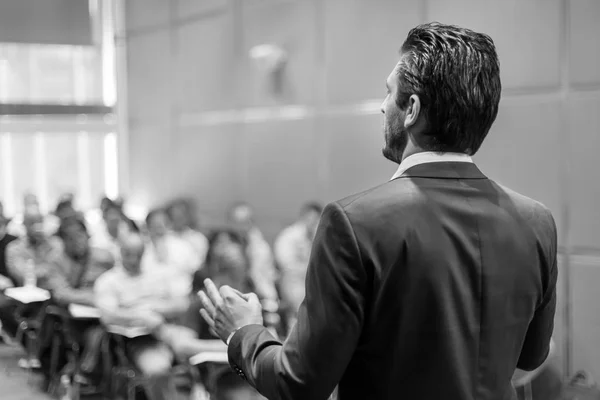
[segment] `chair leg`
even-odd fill
[[[26,347],[26,355],[28,364],[27,369],[28,375],[27,382],[30,384],[33,378],[33,364],[34,360],[37,360],[36,345],[36,334],[30,330],[25,333]]]
[[[80,398],[80,382],[76,379],[76,374],[74,374],[73,377],[75,379],[72,379],[73,383],[72,384],[72,398],[69,400],[79,400]]]
[[[60,349],[60,340],[56,335],[52,339],[50,359],[49,374],[50,380],[48,388],[48,392],[50,395],[54,395],[58,386],[57,378],[58,370],[58,363],[60,355],[59,353]]]
[[[127,385],[127,400],[136,400],[136,391],[137,387],[131,380]]]

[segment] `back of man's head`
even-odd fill
[[[401,57],[398,70],[398,94],[395,100],[400,109],[405,107],[411,95],[418,95],[427,126],[423,134],[424,148],[431,151],[452,151],[466,153],[472,155],[477,152],[496,118],[501,94],[500,65],[493,40],[487,35],[463,28],[434,22],[417,26],[410,31],[400,51]]]

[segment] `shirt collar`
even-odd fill
[[[392,177],[391,181],[401,176],[410,168],[420,164],[438,162],[462,162],[473,163],[472,159],[469,155],[462,153],[444,152],[446,153],[430,152],[419,152],[411,155],[405,158],[400,164],[396,172]]]

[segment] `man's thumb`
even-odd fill
[[[247,300],[250,304],[261,306],[260,300],[259,300],[258,296],[254,293],[248,293],[247,295],[246,293]]]
[[[236,294],[245,300],[250,303],[260,303],[260,302],[256,294],[252,293],[243,293],[238,290],[234,289],[233,289]]]

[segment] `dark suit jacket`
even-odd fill
[[[370,190],[328,205],[323,212],[313,247],[306,280],[306,297],[300,308],[297,324],[283,344],[273,338],[263,327],[252,325],[241,328],[232,338],[228,351],[231,366],[269,399],[326,399],[339,382],[338,398],[342,400],[388,399],[501,400],[514,398],[511,379],[516,367],[527,370],[536,369],[548,354],[556,303],[557,256],[557,234],[552,214],[543,205],[489,180],[471,163],[439,162],[413,166],[401,177]]]

